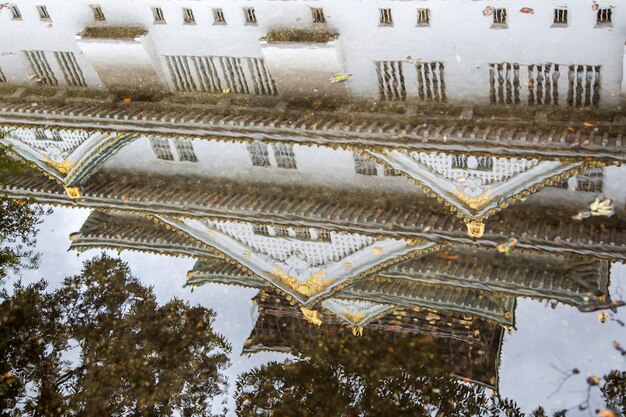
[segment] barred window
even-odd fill
[[[183,18],[184,24],[195,24],[195,19],[192,8],[184,8],[182,9],[183,13]]]
[[[169,142],[167,139],[155,137],[150,137],[150,144],[153,151],[155,155],[158,159],[164,160],[173,161],[174,159],[170,146]]]
[[[604,168],[591,168],[584,172],[576,175],[576,191],[597,192],[599,193],[603,192],[604,186]]]
[[[317,230],[317,240],[322,241],[331,241],[331,235],[329,231],[325,230]]]
[[[284,237],[289,237],[289,228],[286,228],[288,227],[277,225],[279,226],[274,226],[274,228],[275,236]]]
[[[212,9],[214,24],[225,24],[226,22],[223,12],[224,11],[220,8],[215,8],[213,9]]]
[[[568,9],[566,8],[555,8],[554,11],[554,24],[557,25],[567,25],[568,23]]]
[[[378,61],[375,62],[378,81],[380,100],[406,100],[407,95],[402,61]]]
[[[268,151],[267,145],[260,142],[255,142],[247,146],[248,150],[253,166],[257,166],[266,167],[270,166],[269,152]]]
[[[46,132],[42,129],[37,128],[36,130],[35,128],[35,136],[37,140],[48,140],[48,138]]]
[[[22,20],[22,16],[17,5],[10,5],[10,10],[12,15],[12,19],[15,20]]]
[[[312,240],[311,234],[309,229],[307,228],[296,228],[295,230],[294,228],[296,238],[304,240]]]
[[[354,152],[353,155],[355,166],[355,170],[356,174],[373,176],[377,175],[377,165],[372,161],[366,157],[358,153]]]
[[[100,5],[91,5],[90,7],[92,11],[95,21],[105,21],[106,19]]]
[[[392,13],[390,8],[382,8],[384,9],[379,9],[379,21],[380,25],[384,25],[389,26],[393,25]]]
[[[277,144],[273,146],[276,163],[279,168],[292,169],[297,169],[296,163],[295,156],[291,145],[281,144]]]
[[[51,20],[51,18],[47,10],[47,7],[43,5],[37,5],[36,8],[40,17],[40,20]]]
[[[611,25],[612,23],[612,9],[610,8],[600,8],[597,12],[597,24],[600,25]]]
[[[152,7],[152,10],[154,18],[154,23],[165,23],[165,20],[163,10],[159,7]]]
[[[198,160],[195,154],[193,147],[192,141],[189,139],[179,139],[175,141],[175,145],[180,161],[197,162]]]
[[[253,225],[253,233],[257,235],[268,236],[270,236],[269,230],[267,226],[263,225]]]
[[[255,24],[257,23],[257,19],[255,13],[255,9],[253,8],[243,8],[244,17],[247,24]]]
[[[507,24],[507,12],[505,8],[495,8],[493,12],[493,23],[494,25],[503,26]]]
[[[326,22],[324,13],[322,8],[311,8],[312,16],[313,23],[324,23]]]
[[[417,10],[417,24],[421,26],[426,26],[430,25],[430,9],[420,8],[418,9]]]

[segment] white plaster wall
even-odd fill
[[[464,0],[419,0],[402,2],[386,0],[347,0],[340,2],[325,0],[297,0],[280,2],[247,0],[220,1],[102,0],[100,4],[109,25],[129,25],[142,26],[149,30],[148,49],[159,74],[167,74],[159,54],[263,57],[259,39],[275,28],[306,28],[312,26],[310,7],[323,7],[328,27],[339,32],[344,69],[354,76],[345,84],[355,96],[376,97],[378,84],[373,62],[377,60],[399,60],[411,55],[426,61],[442,61],[445,65],[445,79],[449,101],[474,100],[488,101],[488,63],[508,62],[526,64],[544,63],[602,65],[602,104],[618,104],[622,78],[623,55],[626,27],[621,5],[611,0],[599,0],[600,7],[613,5],[613,28],[595,28],[595,14],[591,9],[591,3],[566,0],[529,0],[523,3],[513,0],[476,1]],[[47,4],[53,25],[39,21],[34,4],[26,0],[15,0],[23,15],[23,21],[13,21],[7,8],[0,11],[0,23],[3,35],[0,39],[0,52],[18,52],[27,49],[73,51],[79,54],[74,35],[94,23],[88,1],[41,0],[40,4]],[[491,29],[491,17],[483,17],[482,10],[488,5],[508,8],[508,29]],[[0,56],[0,67],[11,80],[24,80],[24,66],[10,56]],[[568,6],[570,25],[566,28],[551,28],[554,6]],[[417,7],[431,9],[431,27],[415,27]],[[392,9],[394,27],[378,27],[378,11],[380,7]],[[98,77],[82,56],[77,56],[89,85],[98,86]],[[242,7],[255,7],[258,25],[245,25]],[[192,7],[197,25],[183,25],[181,7]],[[167,24],[153,24],[151,5],[162,7]],[[214,25],[211,10],[221,6],[227,25]],[[405,64],[409,96],[415,89],[415,73]],[[521,6],[534,8],[535,14],[529,15],[518,12]]]
[[[253,166],[245,143],[219,142],[200,139],[193,141],[193,146],[198,162],[172,161],[161,160],[156,157],[147,138],[142,137],[128,145],[104,164],[102,170],[131,172],[143,175],[160,175],[169,176],[180,175],[201,178],[220,178],[234,180],[245,183],[309,186],[318,186],[338,190],[351,190],[360,189],[422,193],[415,185],[409,183],[402,177],[383,177],[383,168],[379,169],[378,177],[355,174],[352,151],[314,146],[310,147],[297,145],[293,147],[297,169],[277,168],[271,145],[269,150],[271,167]],[[176,150],[172,144],[171,149],[176,160]]]

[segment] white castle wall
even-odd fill
[[[462,0],[377,1],[359,2],[355,1],[297,0],[280,2],[235,0],[230,2],[208,1],[132,1],[104,0],[99,3],[106,17],[106,22],[95,22],[88,3],[45,0],[52,22],[40,22],[33,2],[16,0],[24,20],[12,20],[9,9],[1,9],[0,16],[3,32],[0,42],[0,67],[9,81],[18,84],[33,83],[25,78],[30,73],[22,50],[71,51],[76,54],[88,86],[96,88],[101,87],[98,75],[88,64],[77,45],[75,35],[90,25],[126,25],[141,26],[149,30],[147,48],[158,73],[171,84],[163,55],[227,56],[264,58],[259,39],[274,29],[312,28],[311,7],[323,7],[328,28],[338,31],[344,69],[353,76],[345,85],[355,97],[378,97],[378,81],[373,61],[385,60],[398,61],[411,56],[426,62],[443,61],[447,98],[452,102],[470,100],[489,101],[489,63],[509,62],[522,64],[601,65],[602,91],[601,103],[607,105],[618,103],[623,71],[623,53],[626,27],[620,5],[604,0],[598,2],[601,7],[613,6],[613,27],[596,28],[595,16],[590,3],[554,0],[530,0],[522,4],[513,0],[476,1]],[[492,17],[483,17],[482,12],[487,5],[506,8],[508,13],[508,29],[492,29]],[[569,26],[565,28],[552,28],[553,8],[567,5],[569,12]],[[416,96],[417,76],[412,64],[405,62],[404,69],[408,97]],[[416,8],[430,8],[431,22],[430,27],[417,27],[416,22]],[[379,8],[391,8],[394,22],[392,27],[379,27]],[[258,25],[244,23],[242,7],[255,7]],[[212,10],[215,6],[222,8],[226,21],[226,25],[213,25]],[[196,25],[183,24],[182,7],[193,8]],[[162,7],[166,24],[154,24],[151,6]],[[521,6],[534,8],[535,14],[519,13]],[[526,87],[528,80],[521,77],[522,90]],[[307,83],[306,77],[300,77],[301,83]],[[567,94],[562,91],[561,102]]]

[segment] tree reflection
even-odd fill
[[[470,384],[444,374],[437,361],[421,354],[407,336],[406,342],[398,343],[380,334],[366,332],[361,339],[339,335],[335,338],[318,337],[310,341],[301,351],[301,360],[285,363],[269,363],[244,374],[237,381],[236,400],[238,415],[271,415],[276,417],[313,416],[321,415],[354,416],[406,415],[420,416],[525,416],[513,400],[498,397],[489,389],[476,384]],[[626,373],[613,372],[604,378],[600,388],[607,407],[624,413],[624,400],[626,392]],[[551,415],[538,408],[530,415],[538,417]],[[557,411],[553,416],[567,416],[568,410]]]
[[[117,259],[103,256],[85,263],[82,274],[66,279],[59,291],[45,292],[46,285],[43,281],[25,287],[16,283],[13,295],[0,304],[0,371],[3,375],[0,387],[0,409],[7,410],[2,415],[22,412],[34,415],[74,415],[85,416],[114,415],[169,416],[176,413],[186,416],[208,415],[212,398],[224,392],[226,381],[221,371],[228,363],[229,344],[211,328],[214,311],[199,307],[193,307],[176,298],[161,306],[157,304],[152,289],[144,286],[132,276],[126,264]]]
[[[42,216],[49,212],[40,206],[30,204],[26,202],[10,199],[0,193],[0,284],[9,270],[16,270],[23,267],[36,267],[39,257],[28,248],[33,247],[37,225],[41,223]],[[8,156],[5,149],[0,148],[0,185],[5,175],[14,175],[27,167],[23,163]]]

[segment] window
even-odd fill
[[[507,22],[507,12],[505,8],[496,8],[493,12],[493,24],[494,26],[501,27],[506,26]]]
[[[559,80],[561,76],[561,66],[557,64],[547,63],[546,64],[528,65],[528,105],[541,104],[550,104],[559,105]]]
[[[46,52],[37,50],[33,50],[29,51],[24,51],[28,59],[29,65],[33,72],[34,77],[33,80],[40,84],[47,85],[58,85],[58,81],[53,71],[52,70],[47,57]]]
[[[387,8],[383,9],[379,9],[379,15],[380,13],[379,19],[379,23],[380,25],[389,26],[393,25],[393,23],[391,9]]]
[[[420,101],[425,101],[446,102],[445,84],[444,75],[444,66],[443,62],[434,61],[436,62],[417,62],[415,65],[417,73],[418,85],[418,93]]]
[[[612,23],[612,9],[610,8],[600,8],[597,12],[597,24],[603,26],[610,26]]]
[[[360,175],[366,175],[373,176],[377,175],[377,165],[372,161],[366,157],[358,153],[354,152],[353,155],[355,166],[355,172]]]
[[[37,128],[36,130],[35,128],[35,136],[37,140],[48,140],[48,138],[44,130],[42,129]]]
[[[47,7],[42,5],[40,5],[36,6],[41,21],[42,20],[48,21],[52,19],[51,18],[47,10]]]
[[[274,226],[275,237],[276,236],[285,237],[289,237],[289,228],[288,228],[284,226]]]
[[[226,23],[222,8],[215,8],[213,9],[212,9],[214,21],[214,24],[224,24]]]
[[[180,161],[194,162],[198,161],[193,148],[192,141],[189,139],[179,139],[175,141],[175,145]]]
[[[195,24],[195,19],[192,8],[183,8],[182,10],[183,12],[183,16],[184,24]]]
[[[106,19],[104,14],[100,6],[98,5],[90,5],[95,20],[98,21],[105,21]]]
[[[246,24],[257,24],[257,21],[254,8],[244,8],[243,11]]]
[[[87,85],[80,67],[73,52],[54,52],[54,55],[62,72],[67,85],[79,87],[86,87]]]
[[[22,20],[22,16],[21,13],[16,5],[11,5],[10,8],[12,15],[12,19],[15,20]]]
[[[320,241],[331,241],[331,235],[329,231],[325,230],[317,230],[317,240]]]
[[[604,168],[591,168],[581,174],[576,175],[576,190],[578,191],[595,192],[599,193],[603,192],[604,178]]]
[[[570,65],[568,73],[568,89],[567,104],[572,107],[587,107],[596,106],[600,103],[601,82],[601,75],[600,77],[601,66],[581,65]]]
[[[253,233],[256,235],[266,236],[270,236],[269,230],[267,226],[263,225],[253,225]]]
[[[295,229],[294,230],[296,239],[297,238],[303,240],[312,240],[311,234],[309,229],[305,228],[299,229],[301,228],[297,228]]]
[[[288,169],[297,169],[295,157],[292,146],[284,144],[277,144],[273,146],[275,159],[278,167]]]
[[[381,100],[406,100],[406,91],[405,80],[403,72],[403,61],[375,61],[379,88],[379,93]]]
[[[555,25],[566,26],[568,23],[568,9],[566,8],[555,8],[554,11],[554,23]]]
[[[311,8],[312,16],[313,23],[326,23],[324,13],[322,8]]]
[[[248,150],[253,166],[257,166],[266,167],[270,166],[269,152],[268,151],[267,145],[260,142],[255,142],[248,145]]]
[[[417,25],[420,26],[429,26],[430,24],[430,9],[427,9],[421,8],[417,10]]]
[[[173,155],[171,151],[170,145],[168,140],[166,139],[155,137],[150,137],[150,144],[153,151],[155,155],[158,159],[170,161],[174,161]]]
[[[520,93],[521,89],[520,78],[520,64],[514,63],[498,63],[489,65],[490,99],[492,104],[521,104]],[[534,83],[529,80],[528,87],[534,89]]]
[[[159,7],[152,7],[152,10],[154,18],[154,23],[165,23],[165,20],[163,10]]]

